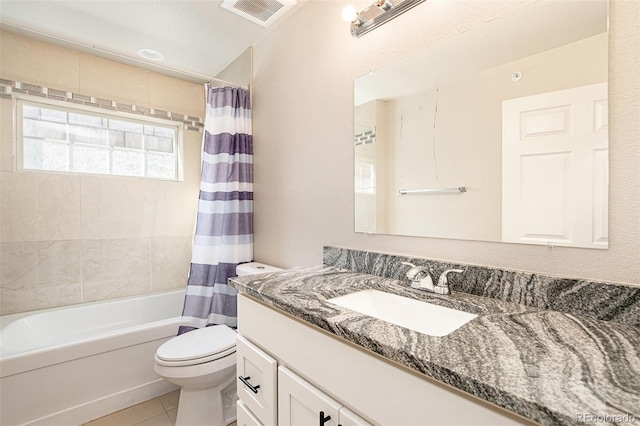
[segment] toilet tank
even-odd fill
[[[273,266],[264,264],[257,262],[246,263],[237,265],[236,270],[237,276],[245,276],[257,274],[271,272],[280,271],[283,269]]]

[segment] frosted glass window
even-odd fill
[[[90,146],[86,146],[78,144],[73,144],[73,172],[90,173],[109,174],[109,157],[110,153],[107,148]]]
[[[18,108],[20,116],[19,137],[22,141],[22,168],[30,170],[37,170],[131,176],[178,180],[180,125],[171,123],[159,123],[136,116],[129,117],[113,116],[101,111],[96,112],[72,109],[62,105],[39,104],[35,102],[20,100]]]
[[[103,129],[86,126],[81,126],[69,125],[69,140],[73,142],[85,143],[92,144],[105,145],[108,139],[107,134],[107,130]]]
[[[112,154],[113,160],[113,166],[114,174],[132,176],[145,176],[145,157],[143,152],[130,150],[113,150]]]
[[[372,194],[376,194],[376,175],[375,164],[373,160],[369,160],[356,158],[355,165],[355,193]]]
[[[64,143],[60,143],[52,141],[32,139],[24,139],[24,149],[25,153],[24,160],[24,167],[34,169],[56,171],[70,171],[70,164],[69,145]]]
[[[175,169],[176,165],[172,155],[148,153],[147,158],[148,167],[147,171],[147,175],[151,177],[161,177],[165,175],[176,173]]]
[[[24,118],[23,123],[23,136],[45,139],[62,140],[67,140],[67,128],[66,124],[48,122],[47,121],[29,118]]]

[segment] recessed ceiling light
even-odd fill
[[[155,50],[147,48],[143,48],[138,51],[138,55],[145,59],[151,60],[154,61],[160,61],[164,60],[164,55],[161,53]]]

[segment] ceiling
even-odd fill
[[[220,7],[220,0],[6,0],[0,0],[0,29],[53,43],[144,68],[196,81],[205,81],[207,76],[215,76],[240,55],[304,5],[307,0],[298,0],[297,4],[270,26],[266,28]],[[166,58],[161,62],[155,62],[141,58],[137,52],[144,48],[159,51]]]

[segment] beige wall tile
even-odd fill
[[[183,137],[184,178],[184,182],[191,184],[197,182],[199,185],[201,174],[201,154],[203,134],[195,131],[185,131]]]
[[[77,91],[79,70],[78,65],[79,52],[4,32],[0,32],[0,61],[1,67],[0,71],[3,78],[41,85],[67,91]]]
[[[81,193],[82,235],[83,239],[139,238],[148,236],[154,220],[154,207],[147,203],[147,194],[149,181],[141,178],[123,178],[108,176],[94,176],[82,175],[81,180]]]
[[[149,104],[149,71],[82,53],[79,57],[79,91],[83,94],[110,99],[125,103],[131,103],[139,106],[159,108]]]
[[[0,172],[0,182],[2,189],[0,196],[0,217],[2,221],[2,227],[0,233],[2,242],[69,240],[80,238],[80,179],[78,175],[50,173],[26,172]]]
[[[80,283],[81,277],[81,243],[77,241],[68,241],[2,243],[0,261],[0,310],[3,315],[8,314],[77,303],[81,301]]]
[[[149,210],[153,211],[153,222],[150,231],[152,236],[182,236],[183,223],[182,194],[186,185],[182,182],[150,181],[149,183],[146,202]]]
[[[200,178],[200,148],[198,140],[201,134],[189,130],[190,137],[186,139],[184,144],[185,148],[184,163],[186,173],[183,181],[171,181],[149,180],[147,189],[146,210],[154,213],[149,232],[149,236],[161,237],[166,236],[192,236],[194,223],[197,210]]]
[[[13,155],[14,150],[13,137],[13,104],[11,100],[2,98],[0,101],[0,171],[12,171],[14,166]]]
[[[151,291],[150,278],[150,263],[149,242],[147,238],[137,239],[87,240],[82,240],[82,281],[83,301],[96,301],[145,293]]]
[[[29,172],[13,172],[12,102],[3,98],[0,102],[0,240],[7,253],[2,255],[2,309],[6,305],[16,309],[35,309],[144,293],[152,290],[151,281],[153,275],[155,290],[185,286],[188,272],[199,191],[201,133],[184,131],[185,180],[181,183],[130,178]],[[198,116],[204,116],[204,89],[202,85],[183,81],[12,34],[0,32],[0,77],[147,107]],[[53,248],[70,244],[76,249],[63,255]],[[35,301],[27,306],[20,303],[31,298]],[[149,237],[156,237],[152,246]]]
[[[199,184],[195,185],[191,185],[185,188],[183,192],[182,211],[183,209],[183,226],[181,235],[192,238],[195,232],[195,227],[197,218],[197,214],[199,198]]]
[[[195,229],[195,223],[197,212],[201,172],[201,148],[202,134],[194,131],[185,132],[184,145],[184,184],[181,203],[183,214],[183,227],[181,235],[191,237],[193,236]]]
[[[152,291],[158,291],[186,287],[190,265],[192,239],[185,237],[160,237],[151,239],[151,275]]]
[[[149,73],[149,103],[153,108],[182,113],[193,116],[203,117],[205,97],[204,85],[189,82],[155,73]]]

